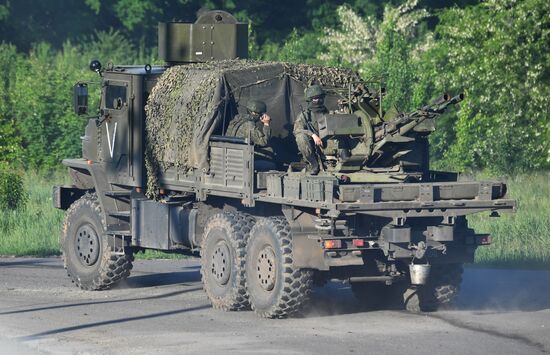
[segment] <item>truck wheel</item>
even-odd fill
[[[431,274],[427,284],[422,286],[410,287],[404,292],[404,300],[405,308],[411,312],[431,312],[451,306],[459,292],[462,279],[463,268],[462,264],[447,264],[432,268]]]
[[[308,300],[313,282],[313,271],[298,269],[293,265],[292,248],[292,237],[288,223],[284,217],[271,217],[258,220],[252,229],[246,253],[246,272],[247,288],[252,309],[260,316],[266,318],[281,318],[297,313]]]
[[[252,217],[242,213],[225,212],[214,215],[207,220],[203,235],[201,246],[201,272],[204,288],[213,307],[227,311],[246,310],[249,306],[245,282],[245,250],[250,230],[254,222]]]
[[[66,213],[64,223],[61,243],[64,262],[65,267],[69,276],[76,285],[82,289],[89,290],[102,290],[110,287],[117,282],[129,276],[132,265],[133,257],[131,253],[124,255],[113,255],[105,234],[105,225],[100,204],[96,194],[86,194],[72,204]]]

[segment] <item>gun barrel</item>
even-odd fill
[[[432,105],[440,105],[444,103],[445,103],[451,99],[450,95],[446,93],[445,93],[432,102]]]
[[[397,133],[401,135],[404,135],[427,118],[433,118],[441,114],[446,110],[448,106],[458,103],[464,99],[464,94],[461,93],[451,98],[449,94],[445,93],[432,102],[430,105],[427,105],[420,109],[407,114],[401,115],[397,118],[380,127],[375,128],[375,141],[377,142],[383,139],[387,135],[391,135]]]
[[[450,104],[455,104],[462,101],[464,98],[464,94],[462,93],[459,94],[450,99]]]
[[[464,94],[462,93],[459,94],[451,98],[447,101],[442,103],[443,104],[438,105],[437,111],[440,113],[441,113],[446,110],[448,106],[456,104],[460,102],[464,99]]]

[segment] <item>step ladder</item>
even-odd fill
[[[113,191],[108,191],[104,192],[104,196],[113,200],[113,204],[108,204],[114,207],[116,207],[106,214],[112,218],[109,220],[115,219],[121,222],[118,224],[111,224],[107,226],[106,235],[108,236],[109,244],[111,247],[111,251],[113,255],[124,255],[127,239],[132,237],[130,228],[131,224],[131,213],[130,209],[126,210],[118,210],[119,206],[116,201],[122,202],[130,208],[132,190],[117,190]]]

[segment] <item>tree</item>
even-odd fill
[[[417,88],[425,97],[442,90],[464,91],[466,95],[457,119],[445,123],[433,138],[436,143],[436,154],[444,158],[444,164],[461,170],[465,168],[482,169],[486,168],[506,173],[550,167],[550,15],[550,2],[543,0],[526,0],[522,1],[504,0],[491,0],[476,6],[463,9],[454,8],[442,12],[433,45],[422,57],[423,65],[419,73],[423,88]]]
[[[0,43],[0,67],[3,68],[0,74],[0,162],[15,162],[20,155],[20,144],[21,140],[17,130],[15,119],[12,114],[14,103],[14,91],[16,80],[16,69],[22,58],[17,54],[15,46],[3,43]]]
[[[386,6],[382,20],[378,20],[374,17],[370,16],[364,19],[357,15],[350,7],[344,6],[338,8],[338,16],[341,24],[339,29],[325,28],[325,37],[320,41],[329,49],[324,53],[318,57],[331,65],[346,66],[355,69],[369,82],[383,82],[387,90],[386,108],[396,106],[403,110],[410,110],[413,106],[411,88],[415,80],[415,74],[417,59],[415,55],[417,49],[426,36],[420,35],[419,23],[429,15],[426,10],[417,8],[418,0],[410,0],[397,7]]]

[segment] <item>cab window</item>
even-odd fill
[[[119,85],[110,85],[106,87],[106,95],[105,93],[106,101],[106,108],[111,109],[122,109],[125,105],[127,101],[127,87]]]

